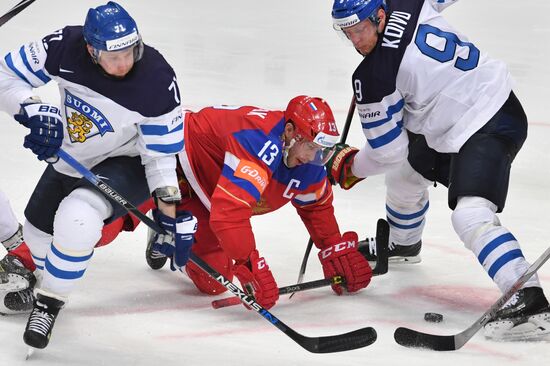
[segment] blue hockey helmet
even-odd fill
[[[379,19],[377,14],[379,8],[386,10],[386,0],[335,0],[333,6],[332,11],[333,25],[336,30],[341,30],[344,28],[350,27],[358,23],[367,18],[375,24],[379,24]]]
[[[135,21],[122,6],[110,0],[107,4],[99,6],[95,8],[89,8],[83,28],[83,35],[85,40],[94,50],[94,59],[97,63],[101,51],[105,51],[109,52],[121,50],[134,46],[134,62],[138,61],[141,57],[143,52],[143,44]]]

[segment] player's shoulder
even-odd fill
[[[86,55],[85,41],[84,41],[82,33],[82,26],[66,26],[63,28],[55,31],[49,34],[42,39],[42,45],[47,53],[47,59],[45,65],[46,69],[50,75],[58,76],[60,72],[59,73],[60,64],[67,64],[71,66]]]

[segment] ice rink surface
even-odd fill
[[[378,341],[367,348],[343,353],[318,355],[308,353],[257,314],[240,306],[218,310],[209,307],[213,298],[199,294],[185,276],[164,269],[153,272],[144,261],[145,228],[119,236],[113,244],[96,250],[89,271],[58,318],[49,347],[25,362],[26,347],[21,339],[27,316],[0,317],[0,365],[261,365],[449,365],[543,365],[550,359],[550,343],[497,343],[485,340],[480,332],[461,350],[445,353],[406,349],[393,342],[394,329],[400,325],[438,334],[454,334],[468,327],[500,296],[498,291],[470,251],[464,248],[452,229],[445,187],[432,188],[421,264],[391,268],[387,275],[374,278],[368,288],[357,295],[337,297],[327,288],[299,293],[290,300],[283,296],[272,312],[295,330],[307,336],[339,334],[370,325],[378,331]],[[213,104],[253,105],[283,110],[290,97],[301,94],[324,96],[331,105],[342,128],[352,94],[350,77],[360,58],[353,48],[345,45],[331,28],[331,0],[233,1],[170,1],[120,0],[138,22],[144,41],[161,51],[176,70],[185,106],[194,110]],[[504,226],[509,227],[520,242],[526,258],[532,262],[550,245],[550,171],[549,71],[550,4],[547,0],[514,1],[462,0],[445,11],[446,17],[479,48],[507,62],[517,83],[514,90],[526,109],[530,123],[529,137],[513,165],[511,183],[505,212],[499,216]],[[290,206],[275,213],[252,219],[259,250],[265,256],[280,286],[295,283],[307,240],[307,232]],[[82,24],[88,8],[100,4],[95,1],[40,0],[0,28],[0,55],[69,24]],[[44,167],[21,143],[26,130],[5,114],[1,114],[0,153],[0,188],[7,193],[18,216],[23,220],[23,209]],[[385,215],[383,178],[371,177],[349,192],[335,191],[336,212],[342,231],[355,230],[361,235],[373,235],[376,219]],[[312,253],[305,280],[320,279],[322,274],[316,255]],[[357,146],[365,141],[356,116],[347,141]],[[59,103],[56,86],[50,85],[38,92],[46,101]],[[444,321],[438,324],[425,323],[422,315],[428,311],[443,313]],[[545,289],[550,296],[550,263],[538,273]],[[0,14],[4,14],[17,0],[0,1]]]

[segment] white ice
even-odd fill
[[[485,340],[480,332],[462,350],[446,353],[406,349],[394,343],[393,332],[399,325],[440,334],[452,334],[467,328],[498,298],[499,292],[474,257],[461,243],[452,230],[444,186],[432,189],[421,264],[391,268],[388,274],[373,279],[369,288],[354,296],[337,297],[327,288],[297,294],[293,299],[282,298],[272,312],[296,331],[309,336],[337,334],[372,325],[378,332],[378,341],[367,348],[343,353],[316,355],[307,352],[257,314],[240,306],[214,311],[209,305],[213,298],[199,294],[186,277],[165,269],[155,272],[144,261],[145,229],[120,236],[114,243],[96,251],[91,266],[58,319],[49,347],[34,354],[27,364],[46,365],[298,365],[496,365],[524,365],[547,364],[550,354],[549,343],[497,343]],[[121,1],[137,20],[145,42],[160,50],[177,71],[185,106],[194,109],[213,104],[244,104],[283,109],[290,98],[301,93],[322,96],[331,104],[342,127],[352,94],[350,78],[361,57],[332,31],[329,0],[271,1],[162,1]],[[499,217],[520,241],[526,258],[532,262],[550,245],[549,155],[550,119],[548,115],[550,75],[548,70],[550,27],[548,23],[550,4],[547,0],[462,1],[446,10],[446,17],[481,49],[507,62],[517,82],[515,89],[530,119],[529,137],[514,163],[506,209]],[[265,256],[280,286],[295,283],[307,240],[307,232],[290,206],[273,214],[252,219],[259,249]],[[69,24],[82,24],[88,8],[100,4],[95,1],[39,0],[0,29],[0,55]],[[5,114],[0,114],[1,187],[8,195],[21,221],[24,207],[44,167],[21,143],[26,130]],[[384,186],[381,177],[370,178],[351,191],[335,193],[336,211],[342,230],[355,230],[361,235],[373,235],[376,219],[384,215]],[[26,347],[21,339],[27,316],[0,317],[0,366],[25,364]],[[321,269],[315,254],[311,256],[305,280],[321,279]],[[359,146],[364,139],[356,117],[348,141]],[[429,311],[443,313],[444,321],[438,325],[424,322],[423,313]],[[46,100],[58,103],[57,88],[51,85],[38,92]],[[550,296],[550,263],[538,272]],[[13,0],[0,3],[0,15],[18,2]]]

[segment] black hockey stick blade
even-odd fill
[[[377,259],[375,268],[373,270],[373,274],[378,275],[384,274],[388,272],[388,261],[389,251],[388,247],[389,243],[389,225],[387,221],[383,219],[379,219],[377,223],[376,236],[376,253]]]
[[[550,257],[550,246],[545,251],[507,291],[477,320],[467,329],[455,335],[439,335],[429,334],[402,327],[398,328],[394,333],[394,338],[397,343],[406,347],[410,347],[425,348],[438,351],[451,351],[460,349],[482,328],[492,319],[497,312],[537,271]]]
[[[424,333],[407,328],[399,327],[394,331],[394,338],[397,343],[405,347],[414,348],[425,348],[438,351],[449,351],[458,349],[455,344],[455,337],[451,335],[446,336],[444,335],[436,335]]]
[[[376,341],[377,337],[375,329],[371,327],[362,328],[348,333],[330,336],[314,337],[308,337],[298,333],[284,323],[273,314],[256,302],[254,298],[246,293],[221,274],[211,267],[203,260],[191,252],[188,258],[199,267],[213,279],[219,283],[240,299],[240,301],[256,312],[273,325],[309,352],[316,353],[331,353],[351,350],[364,347],[369,345]]]
[[[23,0],[20,2],[7,12],[7,13],[0,17],[0,26],[4,25],[7,22],[22,11],[36,0]]]
[[[366,327],[347,333],[333,336],[307,337],[299,334],[294,331],[287,333],[288,335],[305,349],[313,353],[331,353],[347,351],[362,348],[370,345],[375,342],[377,338],[377,334],[375,329],[371,327]]]

